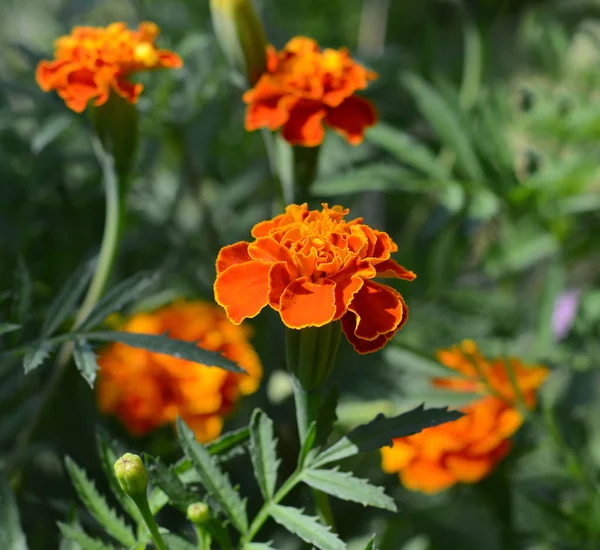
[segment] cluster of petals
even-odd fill
[[[408,489],[431,494],[448,488],[458,483],[475,483],[489,474],[511,449],[510,437],[519,429],[524,419],[516,404],[515,390],[512,386],[508,389],[507,383],[510,379],[504,359],[495,359],[489,362],[482,356],[473,341],[465,341],[460,345],[438,352],[438,359],[448,367],[457,370],[464,378],[439,378],[434,380],[434,385],[462,392],[472,391],[484,395],[461,409],[464,416],[455,421],[428,428],[417,434],[394,440],[393,447],[382,448],[382,468],[389,473],[398,473],[402,484]],[[528,407],[535,406],[535,393],[548,374],[548,369],[539,365],[527,367],[517,359],[510,359],[519,393],[524,396]],[[469,360],[472,367],[477,364],[483,367],[478,373],[469,366]],[[487,384],[481,378],[485,376],[489,376]]]
[[[397,246],[387,233],[372,229],[359,218],[349,221],[344,220],[349,211],[339,206],[330,208],[325,203],[322,210],[309,210],[307,204],[287,206],[285,213],[270,220],[258,223],[252,230],[253,242],[239,242],[222,248],[217,259],[217,276],[214,287],[216,301],[224,307],[230,320],[236,324],[255,316],[267,305],[279,312],[282,322],[291,330],[322,326],[340,320],[346,337],[359,353],[369,353],[382,348],[405,323],[408,316],[408,309],[400,293],[395,288],[372,281],[376,277],[397,278],[412,281],[416,275],[391,259],[391,253],[397,251]]]
[[[97,107],[107,102],[111,92],[115,92],[131,103],[136,102],[143,88],[142,83],[133,83],[128,79],[131,74],[139,71],[166,68],[178,68],[183,65],[179,56],[171,51],[158,49],[154,43],[159,33],[159,29],[156,24],[149,22],[140,23],[138,30],[129,30],[124,23],[118,22],[105,27],[75,27],[70,35],[61,37],[55,41],[55,59],[51,61],[43,60],[37,65],[36,80],[43,91],[56,90],[69,108],[81,113],[92,99]]]
[[[164,425],[172,424],[179,415],[194,431],[200,442],[212,440],[221,433],[224,419],[233,410],[241,395],[249,394],[257,391],[262,375],[262,368],[258,357],[248,340],[249,327],[232,325],[220,307],[196,300],[191,302],[176,302],[153,312],[136,314],[126,321],[121,329],[128,332],[150,334],[167,334],[174,339],[197,342],[200,347],[219,352],[242,367],[248,374],[236,373],[117,343],[106,348],[99,357],[100,370],[97,387],[98,406],[101,411],[118,417],[131,434],[142,435]]]
[[[355,91],[365,89],[370,81],[378,76],[352,60],[347,49],[326,49],[322,51],[314,40],[304,37],[294,37],[280,52],[268,45],[266,70],[254,87],[244,94],[243,99],[247,106],[245,126],[248,131],[264,128],[274,131],[281,128],[283,137],[291,144],[310,147],[320,145],[325,135],[324,124],[342,135],[352,144],[356,145],[362,141],[365,130],[377,122],[377,114],[373,105],[368,101],[356,95]]]

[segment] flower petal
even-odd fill
[[[282,134],[285,140],[294,145],[309,147],[320,145],[325,135],[325,131],[322,122],[326,115],[325,107],[319,102],[306,100],[297,102],[290,110],[290,117],[283,127]]]
[[[356,145],[360,144],[363,140],[364,133],[367,127],[375,125],[378,117],[374,106],[368,101],[357,96],[351,96],[346,99],[337,107],[329,111],[325,120],[326,124],[328,125],[344,136],[351,144]]]
[[[221,273],[231,266],[235,264],[247,262],[252,260],[248,252],[249,243],[242,241],[232,245],[226,246],[221,249],[216,260],[216,266],[217,274]]]
[[[440,464],[435,462],[429,462],[421,460],[417,460],[405,467],[400,473],[400,477],[403,484],[407,489],[419,491],[430,494],[438,492],[448,488],[457,482],[456,477]]]
[[[336,311],[334,320],[340,319],[347,311],[349,306],[357,292],[361,289],[364,283],[364,279],[358,276],[353,276],[349,278],[341,280],[336,280],[335,296],[336,298]]]
[[[380,263],[375,266],[377,274],[377,277],[398,278],[403,279],[408,281],[412,281],[416,278],[416,274],[406,269],[393,260],[389,259]]]
[[[285,263],[281,262],[272,265],[271,269],[269,272],[269,283],[268,298],[270,306],[277,311],[279,311],[281,297],[283,293],[292,280],[290,276],[289,271]]]
[[[318,284],[305,277],[291,282],[280,297],[280,312],[282,320],[288,328],[299,329],[311,326],[316,327],[324,326],[333,320],[336,312],[335,299],[335,283],[326,279],[320,280]]]
[[[243,96],[243,101],[248,104],[245,120],[245,129],[250,131],[265,127],[275,131],[289,120],[289,110],[285,102],[281,101],[284,95],[279,85],[274,81],[270,75],[264,74],[260,79],[254,88],[246,92]]]
[[[491,470],[494,464],[490,458],[486,456],[482,457],[469,457],[462,455],[451,455],[446,457],[445,464],[450,472],[460,481],[468,483],[473,483],[478,481],[487,475]]]
[[[273,237],[267,236],[259,238],[248,246],[248,253],[252,259],[273,262],[286,262],[293,268],[293,259],[290,250],[276,241]]]
[[[228,318],[235,324],[239,324],[246,318],[251,318],[257,315],[268,303],[268,277],[272,264],[267,262],[259,261],[252,261],[234,264],[218,275],[214,286],[215,298],[218,304],[225,308]]]

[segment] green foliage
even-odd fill
[[[116,550],[114,546],[106,544],[96,539],[91,537],[78,525],[75,526],[59,522],[58,526],[64,537],[79,544],[82,550]]]
[[[124,522],[108,505],[105,499],[96,489],[93,483],[87,477],[84,470],[79,467],[70,457],[66,457],[65,464],[68,474],[79,497],[87,509],[111,536],[124,545],[129,547],[135,544],[135,538],[132,531]]]
[[[162,490],[168,498],[169,502],[183,511],[187,510],[188,505],[196,501],[194,493],[189,490],[179,478],[172,467],[165,466],[160,460],[150,456],[146,456],[144,461],[147,468],[151,483]]]
[[[276,445],[277,441],[274,436],[273,423],[260,409],[256,409],[253,414],[250,421],[250,455],[258,483],[265,500],[270,500],[273,496],[275,490],[277,479],[277,473],[280,461],[277,457],[276,450]]]
[[[27,550],[27,544],[25,536],[21,526],[18,508],[11,490],[4,478],[0,475],[0,547],[7,550]]]
[[[236,529],[242,533],[248,531],[248,522],[245,502],[234,489],[227,476],[219,468],[216,462],[207,449],[196,441],[194,434],[182,420],[178,419],[177,426],[180,445],[198,473],[201,481],[210,496],[214,498]]]
[[[92,389],[94,387],[94,383],[98,367],[95,353],[86,341],[82,339],[75,339],[73,345],[73,357],[76,365],[80,373]]]

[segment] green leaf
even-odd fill
[[[0,322],[0,335],[6,334],[20,329],[21,325],[6,322],[2,322],[1,324]]]
[[[125,493],[116,477],[114,469],[114,465],[118,458],[117,454],[111,445],[107,436],[102,429],[98,429],[96,433],[96,440],[98,453],[104,473],[109,483],[109,486],[119,503],[131,518],[137,523],[143,522],[141,514],[132,499]]]
[[[86,339],[107,342],[117,341],[133,347],[145,349],[153,352],[160,353],[214,367],[220,368],[237,373],[247,373],[243,369],[219,353],[206,350],[199,347],[194,343],[170,338],[165,335],[142,334],[114,331],[104,331],[102,332],[93,332],[84,334]]]
[[[73,354],[74,360],[78,370],[84,379],[93,390],[97,371],[99,370],[95,353],[86,341],[80,338],[79,338],[74,341]]]
[[[273,422],[264,412],[259,409],[255,409],[250,420],[250,456],[254,469],[254,473],[265,501],[270,500],[273,496],[275,490],[277,479],[277,474],[280,461],[277,457],[276,446],[277,441],[274,435]]]
[[[378,550],[377,540],[376,539],[376,535],[373,535],[372,537],[367,544],[364,550]]]
[[[23,361],[24,372],[27,374],[42,365],[43,363],[48,357],[54,348],[54,344],[50,342],[44,342],[34,347],[28,348]]]
[[[61,539],[59,545],[59,550],[82,550],[81,545],[76,541],[61,534]],[[76,506],[72,503],[69,507],[68,518],[68,525],[74,528],[80,527],[77,518]]]
[[[18,508],[11,490],[4,477],[0,476],[0,548],[3,550],[27,550],[27,542],[20,521]]]
[[[415,139],[407,133],[397,129],[383,122],[379,122],[378,124],[367,131],[365,135],[366,140],[384,149],[402,162],[413,168],[434,179],[443,180],[448,180],[451,176],[447,169],[436,157],[430,149]]]
[[[31,308],[33,289],[32,279],[26,264],[22,256],[19,256],[14,276],[14,285],[16,289],[13,296],[11,307],[10,318],[15,320],[20,323],[24,323],[30,314]]]
[[[214,441],[208,444],[207,447],[211,455],[227,456],[230,452],[239,447],[247,441],[249,440],[250,434],[248,427],[244,427],[224,434]]]
[[[104,527],[107,532],[122,544],[129,547],[135,544],[135,538],[131,530],[124,522],[108,505],[104,497],[99,494],[94,485],[87,477],[84,470],[79,467],[68,455],[65,459],[65,464],[74,487],[81,500],[90,514],[94,516],[99,523]]]
[[[296,508],[285,506],[272,504],[269,508],[269,513],[274,520],[285,528],[291,533],[297,536],[306,542],[315,546],[321,550],[346,550],[346,546],[344,542],[339,539],[337,535],[331,532],[329,527],[323,525],[317,521],[317,518],[304,515],[302,510]]]
[[[141,272],[123,281],[107,291],[81,325],[80,330],[88,330],[95,327],[104,321],[109,315],[138,300],[146,294],[156,283],[160,276],[146,272]]]
[[[338,471],[338,468],[331,470],[324,470],[310,469],[303,471],[302,478],[306,484],[315,489],[347,501],[357,502],[366,506],[371,506],[395,512],[397,508],[392,498],[385,494],[383,487],[371,485],[368,481],[354,477],[351,473]]]
[[[273,548],[270,544],[266,543],[263,543],[251,542],[244,545],[242,550],[273,550]]]
[[[198,473],[204,487],[220,506],[225,514],[230,518],[235,528],[242,533],[248,532],[248,522],[245,502],[234,489],[226,474],[221,471],[216,462],[207,449],[196,441],[194,433],[180,417],[177,421],[178,438],[182,448]]]
[[[460,119],[447,102],[431,85],[415,74],[407,74],[403,79],[404,84],[413,97],[420,110],[445,145],[454,151],[458,163],[463,170],[466,176],[475,181],[480,182],[484,181],[484,173],[476,155],[468,134],[464,131]]]
[[[167,533],[162,536],[169,550],[197,550],[196,545],[177,535],[171,533]]]
[[[318,447],[323,447],[326,443],[333,430],[334,425],[337,420],[337,416],[336,411],[339,400],[339,391],[336,385],[330,389],[330,390],[320,406],[317,417],[316,436],[314,444]]]
[[[307,461],[310,462],[316,455],[318,451],[314,447],[317,431],[317,424],[314,420],[309,426],[306,435],[305,439],[300,450],[298,461],[298,466],[303,466]]]
[[[359,426],[319,455],[311,465],[315,468],[364,452],[377,450],[386,445],[391,446],[393,439],[418,433],[426,428],[436,426],[460,418],[464,414],[458,411],[450,411],[446,408],[429,409],[425,410],[423,404],[412,410],[391,418],[380,415],[367,424]]]
[[[387,346],[383,352],[385,360],[391,365],[406,371],[412,372],[429,377],[460,377],[461,375],[455,370],[447,367],[435,360],[407,348],[396,346]]]
[[[34,154],[37,155],[48,145],[67,129],[75,121],[72,116],[65,114],[58,114],[48,118],[41,126],[33,136],[31,143],[31,149]]]
[[[186,487],[171,467],[165,465],[157,458],[145,454],[145,464],[152,484],[158,487],[168,496],[170,503],[185,512],[188,505],[196,501],[197,497],[190,491]]]
[[[73,312],[85,290],[92,275],[96,262],[95,260],[85,262],[79,266],[67,280],[58,294],[48,307],[46,316],[41,331],[41,335],[42,339],[52,335]]]
[[[81,546],[82,550],[116,550],[115,546],[109,545],[91,537],[78,525],[74,526],[60,522],[58,522],[58,526],[63,536],[78,543]]]

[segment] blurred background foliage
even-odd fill
[[[426,0],[417,3],[394,0],[256,0],[269,40],[279,47],[296,34],[312,36],[324,46],[348,47],[380,76],[366,93],[377,104],[382,121],[356,149],[333,134],[324,143],[311,203],[342,203],[399,243],[398,261],[418,274],[417,282],[400,288],[411,309],[411,320],[385,352],[360,358],[344,343],[335,376],[342,389],[341,425],[349,426],[418,402],[458,405],[456,397],[428,389],[435,350],[469,337],[477,341],[486,353],[511,354],[552,367],[552,376],[543,389],[537,422],[520,430],[513,453],[493,476],[476,486],[461,486],[431,498],[403,490],[395,477],[382,475],[376,455],[350,466],[386,486],[400,503],[398,515],[377,513],[346,504],[336,506],[342,536],[359,548],[376,528],[384,550],[600,548],[600,494],[594,490],[600,459],[600,432],[598,428],[600,304],[599,277],[600,193],[600,1]],[[104,25],[113,21],[154,20],[161,28],[160,46],[177,51],[185,61],[183,70],[138,75],[147,88],[139,102],[142,141],[130,187],[126,190],[127,224],[113,278],[115,282],[142,270],[163,271],[159,290],[140,310],[183,296],[211,299],[215,257],[221,246],[246,238],[253,224],[273,215],[274,187],[260,133],[242,132],[244,107],[235,75],[230,74],[213,36],[206,0],[52,0],[47,2],[4,0],[0,9],[0,321],[24,324],[24,330],[0,336],[4,348],[34,339],[49,302],[81,261],[96,252],[102,233],[104,205],[100,171],[90,145],[91,123],[87,115],[73,114],[54,93],[44,94],[33,80],[36,62],[51,55],[53,40],[76,25]],[[95,432],[98,422],[124,449],[177,458],[171,428],[133,440],[115,420],[97,417],[91,390],[71,369],[12,479],[31,549],[59,547],[55,521],[65,518],[74,498],[61,459],[69,453],[102,485],[102,476],[95,449]],[[244,401],[229,427],[243,425],[257,402],[276,420],[282,450],[292,468],[295,455],[293,406],[279,375],[284,368],[281,325],[268,312],[253,321],[256,345],[266,370],[262,391]],[[0,367],[0,450],[3,456],[13,447],[50,373],[51,363],[24,378],[19,361],[3,357]],[[580,305],[571,331],[559,335],[552,325],[556,299],[570,290]],[[231,470],[253,505],[251,473],[234,459]],[[300,548],[270,526],[275,548]],[[176,513],[167,511],[167,523],[182,521]]]

